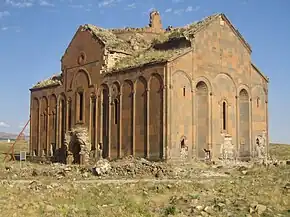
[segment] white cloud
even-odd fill
[[[116,3],[120,2],[122,0],[104,0],[97,5],[100,7],[110,7],[116,5]]]
[[[0,19],[6,16],[10,16],[10,12],[6,11],[2,11],[2,13],[0,10]]]
[[[184,12],[188,12],[197,11],[200,9],[200,6],[196,6],[194,9],[192,6],[189,6],[185,9],[176,9],[172,12],[175,14],[180,15]]]
[[[192,11],[198,11],[200,8],[200,6],[195,6],[197,7],[194,7]]]
[[[0,123],[0,127],[4,127],[7,128],[11,126],[6,123],[2,121]]]
[[[133,3],[126,6],[130,9],[136,8],[136,3]]]
[[[34,2],[34,0],[5,0],[6,4],[8,4],[14,7],[22,8],[29,7],[33,6]]]
[[[174,14],[181,15],[182,13],[183,11],[184,13],[184,9],[177,9],[173,11]]]
[[[165,10],[165,14],[166,13],[172,12],[172,8],[169,8]]]
[[[185,10],[186,12],[190,12],[194,9],[193,8],[192,6],[188,6]]]
[[[39,0],[39,5],[41,6],[50,7],[54,7],[54,4],[51,3],[45,0]]]
[[[22,30],[18,27],[16,26],[2,26],[0,29],[2,31],[6,31],[11,29],[12,30],[13,30],[18,33],[19,32]]]

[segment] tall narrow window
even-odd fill
[[[114,101],[114,117],[115,115],[114,119],[114,123],[117,124],[118,124],[118,119],[119,117],[118,112],[119,114],[118,105],[118,101],[116,98]]]
[[[226,106],[226,102],[223,102],[222,117],[223,115],[223,130],[226,130],[226,123],[227,119],[226,121],[227,116],[226,118],[227,110],[226,112],[227,107]]]
[[[82,121],[83,119],[83,92],[79,92],[78,95],[79,93],[79,120]]]
[[[53,110],[51,114],[52,118],[52,129],[54,129],[55,123],[55,116]]]
[[[93,124],[93,128],[95,128],[96,124],[96,98],[93,98],[92,101],[92,117],[93,121],[92,119]]]
[[[259,107],[260,103],[260,99],[261,98],[257,97],[256,103],[257,109]]]
[[[186,89],[187,88],[183,87],[183,95],[185,98]]]
[[[71,130],[72,124],[72,119],[71,121],[72,116],[71,111],[72,113],[71,108],[71,101],[69,101],[68,104],[68,126],[69,130]]]

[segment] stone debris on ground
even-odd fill
[[[284,211],[287,204],[286,196],[290,194],[290,184],[287,178],[288,164],[273,160],[265,162],[216,161],[211,164],[196,161],[179,163],[152,162],[142,158],[126,157],[126,158],[110,161],[102,159],[90,165],[69,165],[57,163],[46,164],[24,163],[21,168],[19,164],[7,164],[2,168],[0,185],[5,189],[17,193],[22,192],[26,194],[38,195],[40,201],[33,206],[35,210],[41,210],[46,213],[57,213],[61,210],[70,210],[72,216],[86,216],[78,214],[83,212],[81,206],[75,207],[74,199],[77,192],[82,195],[86,193],[88,198],[93,197],[98,201],[106,195],[113,195],[120,204],[124,205],[124,198],[118,195],[121,188],[123,194],[133,195],[133,191],[139,199],[146,200],[159,195],[160,199],[167,197],[163,207],[154,207],[155,201],[147,208],[160,216],[178,216],[195,216],[210,217],[217,216],[226,217],[245,216],[249,217],[264,216],[280,216],[273,214]],[[72,203],[67,205],[51,202],[45,202],[44,195],[57,198],[65,198]],[[97,202],[98,210],[115,209],[111,203]],[[17,207],[28,211],[31,204],[25,201],[17,202]],[[273,198],[285,198],[279,201],[280,205],[268,203]],[[262,192],[260,188],[275,195],[270,197],[266,195],[259,197]],[[284,171],[283,178],[276,179],[279,171]],[[6,205],[15,199],[4,199]],[[120,182],[123,180],[139,180],[136,182]],[[141,179],[153,181],[146,183],[140,183]],[[180,181],[191,180],[190,184]],[[174,182],[162,182],[160,181],[175,180]],[[81,195],[80,200],[85,199]],[[69,216],[68,214],[58,216]],[[102,189],[107,187],[107,191]]]
[[[78,179],[108,179],[129,178],[133,178],[180,179],[202,178],[215,177],[225,177],[230,176],[233,171],[239,171],[243,175],[248,175],[250,169],[256,166],[261,166],[268,167],[287,166],[286,161],[280,161],[273,159],[267,161],[251,162],[223,161],[215,162],[211,165],[200,162],[178,163],[153,162],[142,158],[135,158],[130,156],[113,161],[109,161],[105,159],[100,159],[92,165],[69,165],[57,163],[45,164],[34,164],[27,162],[20,168],[17,164],[11,165],[6,165],[4,171],[2,171],[3,175],[10,179],[29,179],[37,177],[41,177],[61,179],[69,179],[73,180]]]

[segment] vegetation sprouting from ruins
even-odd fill
[[[38,88],[52,86],[58,85],[62,84],[62,74],[57,74],[55,75],[54,75],[51,77],[39,82],[32,87],[34,88]]]
[[[175,48],[168,48],[164,50],[155,49],[155,45],[163,44],[171,41],[184,39],[190,42],[191,46],[194,42],[194,35],[197,30],[205,26],[221,14],[214,14],[201,20],[182,27],[169,27],[165,30],[157,33],[153,33],[154,37],[150,39],[146,38],[146,32],[150,27],[139,28],[107,29],[101,28],[91,24],[86,24],[81,27],[81,31],[89,31],[95,39],[101,41],[104,45],[106,50],[112,53],[122,53],[118,57],[114,57],[114,64],[105,67],[105,72],[125,70],[126,69],[140,67],[149,64],[164,62],[182,54],[188,51],[191,47]],[[61,80],[59,76],[57,77],[54,76],[38,83],[32,88],[40,88],[54,85],[61,84]],[[127,37],[120,37],[123,33]]]
[[[132,68],[138,66],[142,66],[147,64],[160,63],[165,61],[171,58],[184,52],[184,49],[176,49],[172,50],[162,51],[151,49],[144,52],[137,53],[132,55],[133,56],[128,56],[117,61],[112,69],[113,70],[118,70]]]

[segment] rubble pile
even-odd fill
[[[91,147],[91,143],[88,131],[88,129],[84,127],[77,126],[77,127],[71,129],[71,130],[66,137],[67,143],[66,145],[68,146],[67,149],[68,150],[67,163],[80,163],[84,165],[88,165],[89,163],[89,158]],[[74,159],[69,159],[72,157]]]
[[[165,165],[165,163],[159,162],[151,162],[143,158],[138,158],[129,157],[122,159],[111,163],[111,169],[108,174],[109,176],[132,177],[155,177],[160,178],[164,176],[168,176],[170,171],[168,169],[169,165]]]
[[[136,178],[161,179],[196,179],[210,177],[221,177],[230,176],[237,172],[243,175],[249,174],[249,171],[257,171],[266,169],[270,167],[281,167],[290,165],[290,162],[286,161],[280,161],[273,159],[261,162],[222,161],[216,162],[211,165],[200,162],[177,163],[163,162],[155,162],[149,161],[143,158],[125,157],[127,158],[120,159],[113,161],[109,161],[105,159],[101,159],[93,164],[88,165],[51,163],[52,164],[39,164],[26,162],[21,168],[16,164],[5,167],[1,172],[1,176],[10,179],[29,179],[33,178],[58,179],[78,180],[85,179],[132,179]]]

